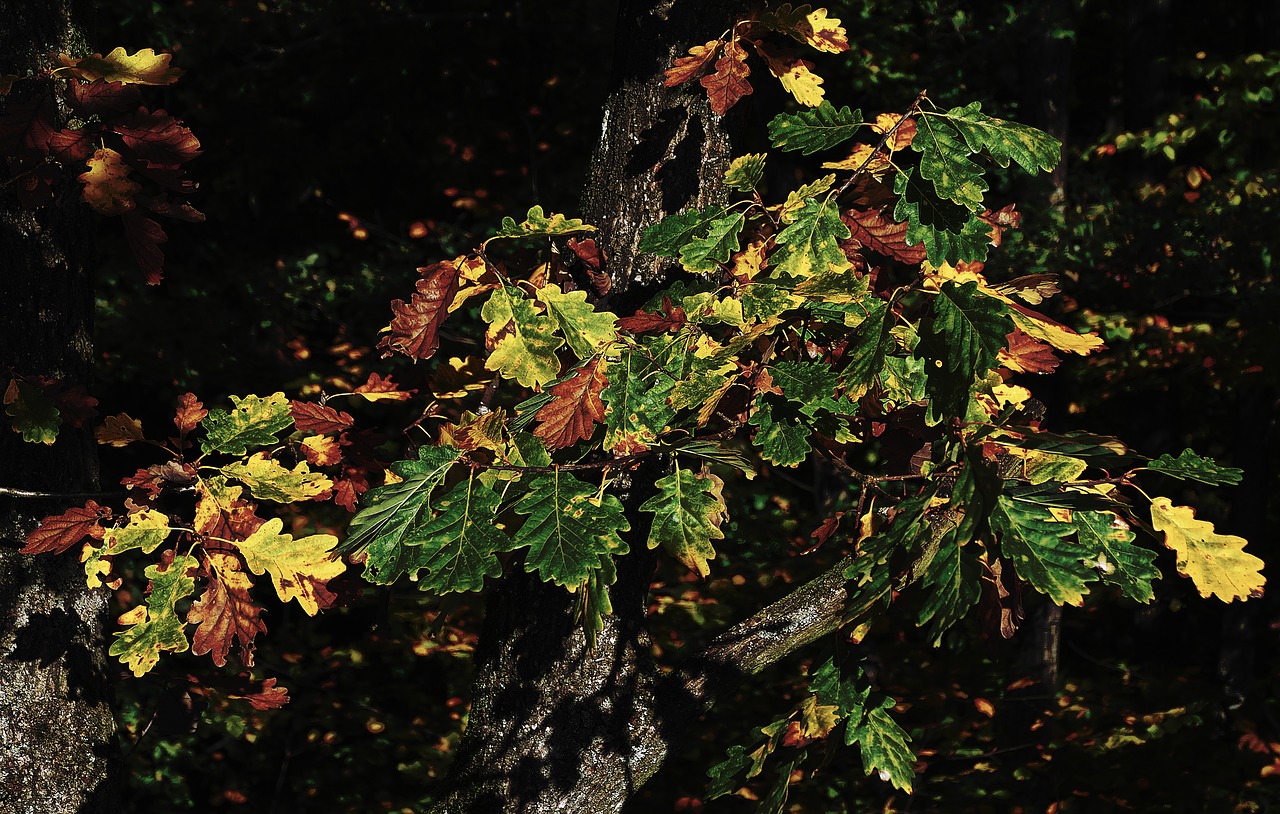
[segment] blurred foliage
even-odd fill
[[[375,2],[185,1],[101,9],[92,42],[171,49],[188,74],[163,103],[198,132],[207,153],[191,166],[209,222],[171,228],[165,285],[144,288],[121,241],[104,233],[98,328],[100,399],[106,413],[137,405],[142,391],[162,422],[175,395],[191,389],[210,402],[229,392],[348,390],[367,376],[388,303],[426,262],[454,255],[500,218],[535,200],[555,211],[575,211],[598,121],[612,42],[613,4]],[[1190,446],[1247,471],[1234,504],[1205,489],[1193,499],[1224,528],[1262,541],[1277,521],[1273,470],[1277,359],[1275,261],[1279,53],[1266,50],[1280,20],[1267,3],[1211,12],[1184,4],[1065,2],[1053,27],[1022,4],[861,0],[830,5],[857,42],[845,74],[827,81],[853,86],[864,110],[890,110],[926,87],[941,105],[978,98],[992,114],[1034,123],[1039,81],[1024,58],[1048,38],[1072,43],[1067,168],[1059,202],[1049,181],[1002,190],[1026,215],[1000,256],[1011,276],[1045,270],[1067,274],[1069,304],[1057,317],[1104,334],[1111,351],[1063,366],[1048,384],[1050,427],[1069,430],[1082,417],[1154,454]],[[1027,696],[1009,681],[1021,644],[999,639],[998,621],[969,623],[931,650],[909,607],[897,608],[864,640],[877,683],[894,697],[921,761],[912,799],[865,775],[851,750],[811,755],[788,799],[788,811],[1261,811],[1280,804],[1280,696],[1274,652],[1280,621],[1273,600],[1215,612],[1174,576],[1158,585],[1159,604],[1141,611],[1118,599],[1063,613],[1060,690]],[[414,811],[447,761],[465,711],[466,677],[480,613],[472,606],[439,607],[412,590],[382,589],[315,621],[284,607],[274,610],[259,662],[290,686],[290,705],[261,713],[212,686],[206,697],[188,695],[186,675],[162,673],[118,684],[134,811]],[[806,555],[816,518],[850,507],[817,467],[797,471],[787,492],[743,497],[711,581],[664,571],[652,594],[655,649],[674,658],[823,567],[824,551]],[[701,811],[706,769],[749,732],[782,715],[807,692],[803,675],[830,653],[804,652],[775,667],[708,716],[708,724],[636,799],[632,811]],[[750,811],[749,792],[704,805],[708,811]],[[1248,651],[1236,674],[1222,675],[1229,646]],[[105,451],[104,470],[131,471],[127,457]],[[421,384],[429,370],[404,370],[404,382]]]

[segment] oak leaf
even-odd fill
[[[417,390],[402,390],[399,385],[394,382],[390,376],[383,377],[375,372],[370,374],[366,382],[355,388],[353,392],[372,402],[388,400],[397,401],[409,400]]]
[[[129,626],[119,633],[107,652],[118,657],[139,678],[158,664],[160,651],[183,652],[189,648],[183,621],[176,613],[176,604],[194,591],[194,579],[191,575],[198,564],[196,559],[188,554],[168,562],[148,566],[143,574],[151,580],[151,591],[144,605],[140,605],[120,617],[120,622]]]
[[[16,379],[10,380],[3,397],[6,414],[10,417],[12,430],[21,434],[24,441],[51,445],[55,442],[61,420],[61,414],[52,396],[36,384]]]
[[[142,105],[142,96],[137,86],[118,82],[110,82],[104,79],[97,79],[90,82],[73,82],[68,85],[68,102],[70,107],[82,117],[97,116],[105,118],[114,118],[134,111]]]
[[[63,63],[72,75],[89,82],[100,79],[110,82],[150,85],[168,85],[174,83],[183,75],[184,71],[170,66],[171,54],[158,54],[151,48],[142,49],[132,56],[122,47],[117,47],[104,56],[98,53],[77,60],[66,56],[61,57]]]
[[[97,212],[105,216],[121,215],[136,207],[136,197],[143,187],[130,178],[131,169],[123,160],[121,154],[110,148],[104,147],[97,150],[87,162],[89,169],[77,177],[84,186],[83,199]]]
[[[277,685],[277,678],[268,678],[259,683],[253,681],[250,686],[238,692],[228,692],[227,698],[244,700],[257,710],[262,711],[281,708],[290,702],[287,688]]]
[[[244,455],[250,446],[271,446],[277,442],[276,434],[293,424],[288,401],[281,391],[264,398],[252,394],[243,397],[231,396],[233,410],[216,409],[209,411],[201,422],[201,426],[205,429],[206,437],[201,446],[205,454],[216,452],[239,456]]]
[[[208,581],[205,591],[190,607],[186,621],[197,626],[192,636],[192,652],[196,655],[209,654],[217,667],[225,666],[228,654],[233,644],[238,643],[240,660],[247,668],[254,665],[254,639],[258,633],[265,633],[267,628],[260,616],[262,609],[251,597],[252,580],[246,572],[238,555],[227,551],[208,551],[201,573]]]
[[[279,517],[267,521],[248,538],[236,545],[251,572],[258,575],[269,573],[280,599],[285,602],[294,598],[307,614],[314,616],[321,608],[330,607],[337,598],[327,587],[328,581],[344,572],[346,565],[331,552],[338,542],[334,535],[320,534],[295,539],[291,534],[282,533],[283,522]]]
[[[201,155],[200,142],[191,131],[163,109],[151,111],[141,107],[123,123],[117,124],[113,128],[136,158],[159,167],[175,168]]]
[[[103,423],[94,432],[96,443],[118,447],[122,447],[136,441],[144,440],[141,422],[124,413],[114,416],[106,416]]]
[[[762,42],[755,40],[754,45],[757,52],[765,61],[770,71],[780,82],[783,88],[795,98],[797,102],[808,107],[818,107],[824,99],[823,78],[812,72],[815,63],[803,59],[787,49],[774,49]]]
[[[339,463],[342,458],[341,448],[339,442],[329,436],[321,435],[307,436],[301,441],[300,450],[308,462],[314,466],[330,466]]]
[[[1239,536],[1218,534],[1211,523],[1195,518],[1194,510],[1188,507],[1174,506],[1168,498],[1160,497],[1152,501],[1151,514],[1153,528],[1165,534],[1165,544],[1177,554],[1176,566],[1179,573],[1191,578],[1201,596],[1207,598],[1214,595],[1225,602],[1261,596],[1265,580],[1261,572],[1265,562],[1244,550],[1247,541]]]
[[[904,222],[896,222],[889,218],[880,210],[851,210],[842,214],[842,219],[850,231],[850,239],[858,244],[884,256],[909,265],[917,265],[926,259],[925,249],[919,245],[911,246],[906,243],[908,224]]]
[[[182,437],[194,430],[209,413],[193,393],[188,392],[179,397],[179,402],[174,421],[175,425]]]
[[[701,45],[695,45],[688,50],[688,55],[676,59],[671,67],[664,72],[665,78],[664,83],[665,87],[673,87],[684,83],[698,76],[704,69],[717,52],[721,44],[721,40],[713,40]]]
[[[599,395],[607,384],[607,380],[600,369],[599,360],[595,359],[575,372],[567,379],[548,388],[547,392],[554,398],[536,412],[535,419],[541,422],[532,434],[542,439],[550,450],[565,448],[592,436],[595,424],[604,420],[604,406]]]
[[[460,271],[456,263],[445,261],[418,270],[422,276],[416,284],[416,292],[408,303],[398,299],[391,303],[394,318],[378,344],[385,357],[396,351],[416,361],[426,359],[433,355],[439,346],[439,330],[449,313],[449,308],[458,292]]]
[[[332,482],[321,473],[312,473],[305,462],[299,462],[293,470],[287,469],[276,460],[268,457],[268,452],[258,452],[243,462],[236,462],[223,467],[219,471],[227,477],[242,482],[256,498],[282,503],[291,503],[304,500],[314,499],[332,487]]]
[[[1050,373],[1057,367],[1060,361],[1053,351],[1051,346],[1029,336],[1017,328],[1006,337],[1007,346],[998,352],[998,360],[1001,365],[1014,372],[1029,373]]]
[[[830,53],[841,53],[851,49],[846,30],[840,26],[840,19],[827,17],[827,9],[823,8],[812,10],[810,5],[806,4],[793,7],[791,3],[785,3],[765,13],[761,18],[761,22],[773,29],[789,36],[820,51]]]
[[[631,316],[617,319],[617,327],[633,334],[655,333],[659,332],[676,331],[688,321],[684,309],[679,306],[673,306],[671,299],[664,296],[661,306],[661,313],[656,313],[645,311],[638,311]]]
[[[716,114],[722,116],[743,97],[752,93],[753,89],[748,80],[750,69],[746,62],[747,53],[735,39],[724,44],[723,55],[715,64],[715,72],[700,79],[700,83],[707,91],[711,108]]]
[[[877,116],[874,122],[869,123],[870,129],[882,135],[893,133],[885,142],[885,146],[892,152],[906,148],[912,143],[917,131],[917,124],[913,118],[904,118],[901,114],[891,113],[882,113]]]
[[[163,275],[164,254],[159,245],[167,241],[167,235],[158,223],[134,208],[121,214],[126,236],[136,263],[145,276],[148,285],[156,285],[161,282]]]
[[[26,554],[52,553],[56,554],[64,552],[86,537],[102,540],[105,530],[100,521],[111,519],[112,510],[91,500],[82,507],[74,507],[60,514],[46,517],[40,521],[39,525],[26,535],[21,553]]]
[[[290,400],[290,413],[298,430],[305,433],[328,434],[342,431],[354,426],[354,419],[350,414],[322,404]]]

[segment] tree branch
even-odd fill
[[[797,649],[838,628],[845,621],[848,596],[845,570],[853,561],[847,555],[814,579],[713,639],[708,645],[668,678],[671,702],[681,707],[684,714],[694,716],[707,710],[746,678],[759,672]]]

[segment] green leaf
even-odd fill
[[[509,216],[503,218],[495,238],[515,238],[562,235],[585,231],[595,231],[595,227],[585,224],[581,219],[567,219],[564,215],[558,214],[545,215],[541,206],[534,206],[528,210],[525,220],[518,224]]]
[[[221,409],[211,410],[201,423],[207,434],[202,444],[203,453],[219,452],[237,456],[244,455],[249,447],[273,446],[278,442],[276,434],[294,424],[288,400],[281,391],[264,399],[252,394],[242,398],[230,396],[234,408],[231,412]]]
[[[502,565],[496,554],[511,550],[517,546],[495,523],[500,500],[498,495],[484,486],[474,476],[459,482],[434,503],[440,515],[413,530],[407,545],[422,549],[414,556],[413,567],[426,568],[427,574],[419,578],[419,589],[439,594],[481,590],[486,577],[496,577],[502,574]]]
[[[733,159],[725,173],[724,179],[727,186],[735,190],[745,193],[754,192],[763,177],[766,158],[766,154],[760,154],[749,154]]]
[[[899,196],[892,219],[909,224],[904,238],[908,246],[923,245],[929,262],[936,267],[945,263],[985,261],[991,241],[991,226],[963,207],[950,201],[939,198],[915,178],[915,168],[909,168],[895,176],[894,190]]]
[[[705,578],[709,573],[709,561],[717,555],[711,541],[725,538],[720,526],[727,516],[727,508],[723,495],[723,481],[714,475],[701,476],[677,466],[674,473],[656,481],[657,493],[640,506],[640,510],[654,514],[647,545],[652,550],[660,545],[690,569]]]
[[[1077,530],[1072,524],[1058,519],[1046,508],[1001,494],[990,519],[991,526],[998,536],[1003,553],[1012,560],[1018,575],[1058,604],[1081,606],[1088,591],[1087,584],[1097,578],[1096,573],[1084,563],[1086,553],[1080,544],[1068,538]]]
[[[606,433],[603,443],[605,451],[629,454],[648,450],[676,412],[666,401],[678,380],[663,369],[661,361],[671,353],[679,353],[681,342],[672,342],[664,353],[660,343],[668,340],[660,336],[646,347],[624,349],[617,361],[610,361],[605,371],[609,383],[600,395],[605,406]],[[658,360],[651,357],[651,349],[658,349]],[[672,368],[684,366],[682,358],[678,364]]]
[[[744,455],[736,450],[726,448],[715,442],[709,441],[686,439],[669,445],[664,444],[662,448],[669,449],[674,452],[725,465],[738,469],[749,479],[755,478],[755,467]]]
[[[801,278],[831,271],[842,271],[852,266],[838,243],[852,234],[840,217],[838,206],[834,200],[806,199],[804,207],[796,216],[796,220],[776,235],[775,240],[777,247],[770,258],[775,272]]]
[[[168,516],[153,509],[143,509],[129,515],[127,526],[108,528],[103,538],[102,556],[110,556],[131,550],[140,549],[145,553],[150,554],[166,540],[171,531]]]
[[[920,176],[931,181],[935,192],[939,197],[959,205],[976,214],[984,211],[983,198],[989,187],[983,177],[983,169],[968,158],[970,151],[963,135],[956,131],[947,119],[934,116],[921,116],[918,121],[918,130],[910,146],[912,150],[921,154],[919,169]]]
[[[774,416],[774,406],[762,395],[757,395],[755,406],[748,423],[758,428],[752,439],[764,460],[783,466],[794,466],[805,460],[811,448],[808,438],[812,432],[796,419],[784,417],[780,419]]]
[[[912,790],[915,756],[908,744],[912,739],[888,713],[895,705],[894,698],[885,698],[882,702],[871,707],[856,725],[850,720],[846,732],[846,744],[851,745],[855,742],[859,744],[863,766],[867,774],[878,773],[881,779],[908,793]]]
[[[710,767],[707,773],[710,779],[707,786],[705,799],[709,800],[729,794],[741,787],[746,781],[738,776],[755,763],[740,743],[728,747],[726,759]]]
[[[934,303],[932,318],[923,321],[916,354],[926,359],[927,390],[931,400],[930,415],[934,422],[948,416],[964,416],[974,380],[996,365],[998,352],[1005,346],[1005,337],[1014,328],[1004,303],[978,292],[976,281],[965,282],[962,286],[948,280],[943,285]]]
[[[889,319],[889,303],[878,298],[869,298],[859,304],[866,310],[866,316],[851,333],[845,353],[847,361],[839,379],[839,386],[854,399],[861,398],[873,385],[885,367],[886,357],[895,344],[890,331],[893,322]]]
[[[553,318],[536,312],[532,301],[522,296],[519,291],[502,286],[495,290],[482,308],[481,316],[490,326],[491,335],[496,334],[510,323],[514,330],[500,340],[484,364],[487,369],[498,371],[503,378],[513,379],[523,386],[534,388],[540,387],[554,380],[560,372],[560,362],[556,352],[566,341],[554,334],[557,324]]]
[[[779,218],[782,224],[789,224],[795,222],[799,213],[805,206],[807,199],[825,195],[835,185],[836,175],[832,173],[810,182],[804,184],[789,192],[781,210]]]
[[[853,675],[849,675],[837,665],[834,659],[828,659],[812,674],[809,689],[817,698],[818,704],[837,707],[842,717],[858,719],[862,718],[864,705],[870,694],[870,684],[861,668],[857,668]]]
[[[769,318],[781,315],[785,311],[798,307],[804,303],[803,299],[778,286],[762,283],[753,283],[742,289],[742,302],[744,321],[766,322]]]
[[[774,780],[756,806],[756,814],[781,814],[786,804],[788,796],[791,776],[797,763],[806,756],[806,751],[801,751],[798,755],[790,760],[779,763],[775,768]]]
[[[731,255],[740,249],[739,236],[745,222],[745,216],[741,213],[732,213],[727,216],[711,221],[704,236],[691,239],[680,249],[680,260],[683,267],[691,273],[709,273],[717,270],[720,263],[727,263]]]
[[[802,150],[807,155],[836,146],[852,137],[863,123],[861,110],[850,110],[847,106],[837,110],[829,101],[824,101],[816,108],[803,110],[795,114],[781,114],[772,119],[768,126],[768,135],[772,145],[786,151]]]
[[[586,302],[587,292],[582,290],[563,293],[557,285],[552,284],[538,289],[537,299],[546,306],[548,316],[555,320],[569,347],[580,360],[588,360],[604,345],[613,342],[617,337],[616,326],[616,315],[608,311],[599,312]]]
[[[836,402],[833,396],[837,384],[836,375],[829,365],[816,361],[796,361],[784,360],[768,366],[774,385],[778,386],[787,400],[798,404],[801,412],[812,417],[818,409],[838,410],[842,405]],[[852,407],[845,402],[844,407]]]
[[[310,472],[307,463],[301,460],[291,471],[274,459],[268,457],[266,452],[259,452],[242,462],[235,462],[218,470],[226,477],[242,482],[256,498],[282,503],[290,503],[312,499],[332,488],[333,482],[323,474]]]
[[[529,546],[524,566],[528,572],[536,572],[545,581],[573,588],[583,585],[599,566],[602,557],[627,553],[628,547],[618,534],[630,530],[621,503],[615,496],[607,494],[597,495],[598,490],[557,469],[554,473],[535,476],[529,484],[529,490],[514,506],[515,512],[529,516],[514,537],[514,547]]]
[[[705,234],[707,228],[712,222],[725,216],[726,210],[719,206],[710,206],[699,210],[689,210],[685,212],[668,216],[658,223],[644,228],[639,248],[640,253],[653,254],[671,257],[679,257],[681,249],[697,236]]]
[[[20,433],[25,442],[51,445],[56,441],[61,420],[61,415],[52,397],[39,387],[12,378],[4,393],[3,400],[6,406],[5,411],[10,417],[13,430]]]
[[[980,559],[980,546],[962,538],[955,526],[940,530],[938,549],[928,564],[923,576],[922,585],[928,590],[917,619],[918,626],[931,625],[929,635],[935,647],[939,644],[942,634],[960,620],[981,597],[982,565]],[[939,533],[930,528],[930,534]]]
[[[418,459],[394,462],[389,469],[403,480],[370,490],[363,498],[363,507],[355,516],[348,527],[348,536],[339,549],[344,554],[368,547],[364,578],[377,584],[390,584],[403,574],[415,571],[423,566],[418,562],[421,548],[406,549],[414,529],[431,519],[433,508],[430,502],[431,492],[443,482],[449,470],[462,453],[459,449],[451,446],[418,448]]]
[[[1147,468],[1180,479],[1193,480],[1212,485],[1232,485],[1240,483],[1243,473],[1241,469],[1220,466],[1213,459],[1200,456],[1190,449],[1185,449],[1176,459],[1166,453],[1147,464]]]
[[[1012,160],[1026,172],[1033,175],[1038,171],[1050,172],[1060,161],[1061,143],[1048,134],[1026,125],[990,117],[982,113],[980,102],[973,102],[963,107],[955,108],[945,113],[923,112],[916,137],[917,141],[926,124],[935,131],[941,126],[947,126],[962,136],[971,153],[984,149],[999,166],[1007,168]],[[914,139],[911,147],[917,147]]]
[[[1084,562],[1099,572],[1104,583],[1118,587],[1124,595],[1138,602],[1149,603],[1155,598],[1151,583],[1161,577],[1159,569],[1154,565],[1155,552],[1133,544],[1135,536],[1124,522],[1114,512],[1088,511],[1073,511],[1072,519],[1078,533],[1082,553],[1092,557]]]
[[[150,580],[151,590],[144,606],[138,606],[121,617],[121,621],[129,625],[125,630],[118,632],[108,651],[110,655],[117,656],[136,677],[141,677],[156,665],[161,651],[184,652],[190,647],[184,630],[186,622],[177,615],[176,603],[194,593],[195,581],[192,575],[199,562],[189,554],[176,558],[169,565],[159,564],[147,566],[143,573]]]
[[[599,558],[599,566],[590,571],[587,581],[579,590],[579,603],[577,616],[584,628],[589,647],[594,648],[597,636],[604,628],[604,617],[613,611],[608,587],[616,582],[617,570],[612,555],[602,554]]]

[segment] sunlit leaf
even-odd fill
[[[282,503],[289,503],[313,499],[332,488],[333,482],[321,473],[310,472],[306,462],[299,461],[292,471],[288,469],[264,452],[259,452],[242,462],[234,462],[218,470],[226,477],[244,483],[255,498]]]
[[[184,652],[189,648],[184,621],[177,615],[176,604],[193,593],[195,583],[192,573],[199,563],[193,556],[184,555],[167,564],[150,565],[143,570],[151,585],[151,591],[144,605],[139,605],[121,617],[121,623],[127,625],[125,630],[118,632],[108,651],[110,655],[117,656],[136,677],[141,677],[156,665],[161,651]]]
[[[1245,551],[1246,539],[1237,536],[1218,534],[1211,523],[1196,519],[1192,508],[1173,505],[1168,498],[1158,497],[1151,502],[1152,527],[1165,534],[1165,544],[1177,554],[1176,566],[1179,573],[1191,578],[1202,597],[1216,596],[1226,603],[1261,595],[1265,581],[1261,571],[1265,562]]]
[[[293,421],[288,400],[281,391],[264,398],[253,395],[242,397],[230,396],[234,408],[230,411],[219,409],[211,410],[201,423],[207,434],[201,446],[204,453],[219,452],[237,456],[244,455],[250,446],[274,446],[277,442],[276,434],[292,425]]]
[[[504,217],[495,238],[515,238],[563,235],[586,231],[594,231],[596,227],[585,224],[581,219],[570,219],[561,214],[545,215],[542,206],[533,206],[528,210],[525,220],[517,224],[512,217]]]
[[[618,535],[630,528],[618,498],[609,494],[598,494],[598,490],[557,469],[553,473],[536,475],[529,481],[529,490],[514,506],[515,512],[528,516],[515,535],[513,547],[529,546],[524,567],[545,581],[576,588],[586,583],[591,572],[599,568],[601,556],[627,553],[628,546]]]
[[[285,603],[294,598],[308,615],[314,615],[323,607],[330,607],[336,597],[327,588],[327,582],[345,571],[346,566],[333,550],[337,544],[337,538],[328,534],[317,534],[295,539],[291,534],[282,533],[283,522],[279,517],[267,521],[247,539],[236,544],[251,573],[259,575],[269,573],[279,598]]]
[[[1201,456],[1190,449],[1184,449],[1177,458],[1164,454],[1147,464],[1148,469],[1177,478],[1197,481],[1212,485],[1231,485],[1240,483],[1244,472],[1237,468],[1220,466],[1213,459]]]
[[[648,541],[649,549],[661,546],[693,571],[704,577],[709,574],[709,561],[716,556],[712,541],[725,538],[720,526],[727,516],[727,509],[722,492],[724,483],[714,475],[700,476],[689,470],[677,467],[675,472],[654,482],[658,492],[640,506],[640,510],[654,513]]]
[[[768,124],[768,135],[772,145],[785,151],[801,150],[804,156],[836,146],[852,137],[864,122],[860,110],[850,110],[847,106],[837,110],[829,101],[824,101],[818,107],[793,114],[779,114]]]

